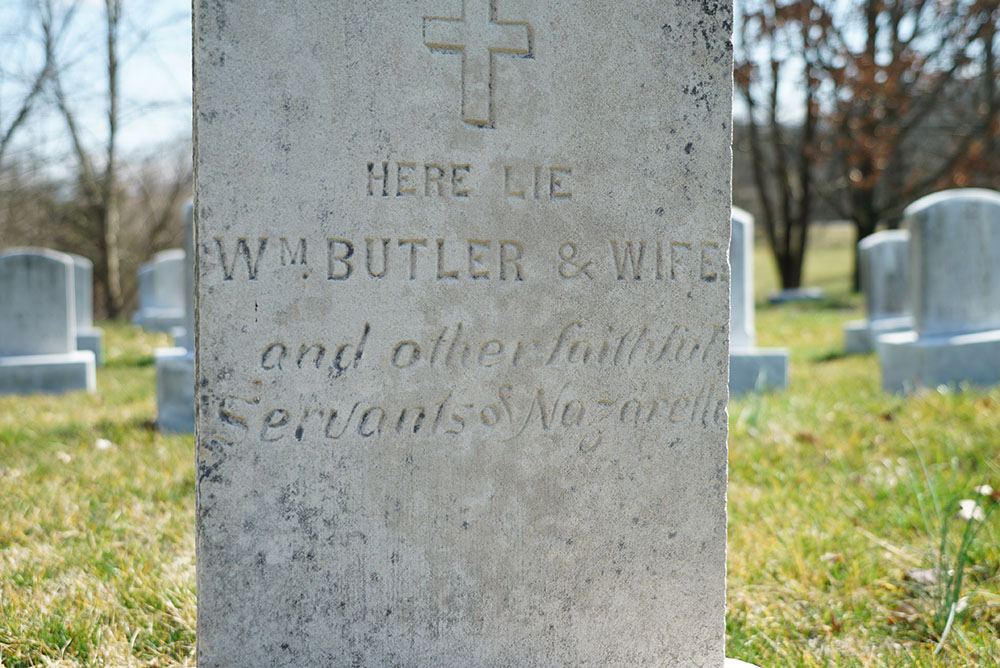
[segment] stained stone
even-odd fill
[[[910,283],[909,299],[913,311],[914,327],[911,331],[880,335],[877,341],[884,389],[905,393],[920,388],[965,383],[988,386],[1000,382],[1000,267],[996,264],[1000,253],[1000,193],[981,189],[955,189],[928,196],[910,205],[904,213],[904,222],[910,233],[909,257]]]
[[[0,394],[54,393],[76,390],[96,391],[95,361],[92,351],[76,351],[76,325],[74,287],[74,261],[69,255],[42,248],[14,248],[0,252]]]
[[[198,662],[199,668],[262,666],[658,666],[723,668],[724,655],[731,96],[731,3],[623,3],[592,0],[489,0],[237,2],[196,1],[195,12]]]
[[[886,230],[870,235],[858,243],[861,288],[865,298],[866,319],[847,322],[844,329],[846,353],[865,353],[874,350],[875,339],[882,334],[913,329],[913,320],[908,308],[908,260],[909,232],[905,230]]]
[[[80,255],[68,254],[74,264],[74,305],[76,317],[76,346],[78,350],[89,350],[93,352],[98,366],[103,365],[103,330],[94,327],[93,314],[93,265],[90,260]]]
[[[734,395],[754,391],[787,388],[788,350],[783,348],[756,348],[753,260],[754,228],[754,218],[750,213],[737,207],[732,207],[732,232],[729,256],[731,271],[730,368],[729,391]]]
[[[185,238],[183,288],[185,300],[185,312],[184,327],[178,328],[180,335],[175,338],[175,347],[154,350],[156,371],[157,427],[161,432],[180,433],[191,433],[194,429],[195,400],[194,395],[194,358],[193,335],[194,300],[193,205],[189,203],[183,208]]]

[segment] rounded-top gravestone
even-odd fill
[[[942,192],[922,198],[906,209],[904,216],[911,235],[910,248],[910,265],[919,269],[913,272],[911,299],[917,332],[922,336],[1000,329],[1000,193],[983,189],[956,189]]]
[[[96,388],[95,357],[93,351],[77,349],[74,285],[74,260],[67,254],[40,248],[17,248],[0,252],[0,394],[19,394],[84,390],[93,392]]]
[[[908,312],[908,250],[910,234],[908,230],[885,230],[871,235],[860,241],[858,245],[860,258],[860,273],[861,285],[864,295],[866,311],[869,320],[901,315]]]
[[[42,248],[17,248],[0,253],[0,356],[12,356],[67,353],[76,349],[75,334],[74,264],[70,255]]]
[[[913,310],[914,326],[912,331],[881,335],[877,341],[884,390],[904,392],[942,385],[969,384],[987,386],[1000,382],[1000,265],[1000,193],[979,189],[955,189],[926,197],[909,206],[904,214],[911,236],[909,256],[911,276],[910,303]]]

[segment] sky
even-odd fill
[[[124,0],[119,42],[121,108],[118,138],[122,154],[145,154],[189,140],[191,128],[191,0]],[[99,152],[107,135],[106,31],[103,0],[54,0],[59,12],[64,12],[75,3],[76,9],[58,48],[63,85],[90,149]],[[0,128],[7,128],[40,58],[40,27],[31,12],[32,0],[0,0]],[[51,104],[41,104],[20,133],[13,154],[31,151],[54,157],[68,153],[70,146],[64,122]]]

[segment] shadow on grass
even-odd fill
[[[131,355],[121,355],[105,361],[105,367],[110,368],[139,367],[140,368],[153,366],[155,362],[154,356],[150,355],[133,356]]]
[[[831,350],[823,352],[811,357],[809,361],[817,363],[827,363],[841,360],[856,355],[851,353],[847,353],[845,350],[841,350]]]
[[[116,434],[134,430],[150,432],[155,432],[155,420],[139,415],[137,415],[122,421],[115,421],[104,419],[96,423],[95,427],[100,433]]]

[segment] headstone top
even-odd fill
[[[898,229],[894,230],[884,230],[876,232],[864,238],[858,243],[859,249],[864,250],[890,242],[901,242],[905,243],[909,241],[910,235],[909,231],[904,229]]]
[[[905,224],[911,235],[909,261],[912,272],[910,298],[916,330],[920,336],[951,335],[1000,329],[1000,266],[996,263],[1000,254],[1000,193],[982,189],[955,189],[934,194],[917,201],[905,210]]]
[[[48,249],[23,247],[10,249],[0,252],[0,313],[0,356],[14,356],[68,353],[76,350],[76,333],[74,299],[74,261],[69,255]]]
[[[1000,206],[1000,192],[982,188],[957,188],[941,191],[922,197],[911,204],[904,210],[904,219],[920,215],[925,211],[956,200],[964,204],[974,204],[990,206]]]

